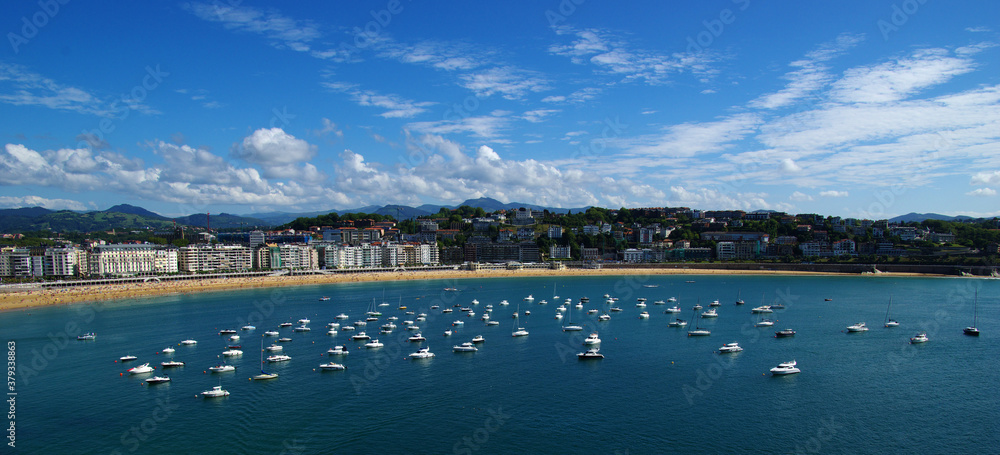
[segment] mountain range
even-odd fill
[[[535,210],[547,210],[557,213],[585,211],[587,208],[571,209],[550,208],[536,205],[513,202],[506,204],[491,198],[480,198],[465,201],[459,205],[447,206],[425,204],[415,208],[401,205],[369,206],[352,209],[296,213],[286,212],[271,212],[237,215],[222,213],[208,215],[203,213],[172,218],[163,216],[141,207],[121,203],[103,211],[82,212],[66,210],[56,211],[38,207],[7,209],[0,209],[0,232],[18,232],[48,229],[56,232],[73,231],[86,232],[116,229],[125,230],[152,228],[158,230],[173,229],[173,224],[204,228],[210,222],[214,229],[241,228],[265,228],[282,225],[301,217],[313,217],[324,214],[369,213],[391,216],[399,220],[438,213],[441,208],[454,209],[463,205],[482,208],[488,212],[524,207]]]

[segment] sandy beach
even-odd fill
[[[192,280],[69,287],[4,293],[0,294],[0,311],[22,310],[35,307],[81,302],[132,299],[165,295],[252,288],[374,281],[464,279],[545,276],[625,276],[682,275],[782,275],[793,276],[846,275],[844,274],[808,272],[761,270],[726,270],[666,268],[626,269],[606,268],[602,269],[524,270],[482,270],[476,271],[454,270],[351,273],[332,275],[312,275]],[[886,273],[878,276],[929,276],[920,274]],[[645,280],[637,279],[640,284]]]

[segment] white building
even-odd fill
[[[736,258],[736,244],[732,242],[723,241],[716,244],[716,257],[721,260],[730,260]]]
[[[238,245],[217,245],[202,244],[182,247],[176,255],[175,266],[175,271],[181,271],[190,273],[199,272],[221,272],[247,270],[253,268],[253,250],[249,247]],[[165,262],[169,261],[169,256],[161,259]]]
[[[552,245],[550,248],[550,253],[549,255],[551,259],[567,259],[571,258],[571,248],[568,246],[562,246]]]
[[[95,245],[88,256],[88,264],[89,274],[97,276],[125,276],[141,274],[167,273],[171,268],[176,272],[176,266],[170,266],[162,253],[158,253],[161,248],[151,244],[110,244],[108,245]]]
[[[562,237],[564,231],[563,227],[557,225],[553,225],[548,228],[548,237],[552,239],[558,239]]]

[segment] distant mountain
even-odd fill
[[[143,208],[126,204],[120,204],[103,211],[107,213],[117,213],[132,214],[154,219],[169,220],[169,218]]]
[[[385,216],[392,216],[395,220],[400,220],[422,216],[430,215],[433,212],[428,212],[424,210],[407,206],[395,205],[387,205],[375,211],[374,213]],[[373,212],[365,212],[369,214]]]
[[[244,228],[263,228],[270,227],[272,223],[259,219],[223,213],[211,214],[210,219],[211,229]],[[209,218],[204,214],[194,214],[186,216],[172,219],[180,224],[204,228],[209,224]]]
[[[404,219],[435,214],[439,212],[441,208],[452,210],[464,205],[482,208],[487,212],[515,209],[523,207],[534,210],[547,210],[553,213],[566,213],[570,211],[576,213],[586,211],[587,207],[567,209],[546,207],[537,205],[516,202],[506,203],[490,198],[469,199],[457,205],[444,205],[424,204],[417,207],[412,207],[403,205],[367,206],[357,208],[338,210],[333,209],[324,211],[295,213],[281,212],[251,213],[242,216],[260,220],[275,226],[285,224],[302,217],[310,218],[331,213],[342,215],[350,213],[370,213],[388,216],[398,219]]]
[[[57,232],[75,231],[80,232],[103,231],[115,229],[122,230],[145,229],[166,229],[173,225],[170,221],[161,217],[154,218],[136,214],[104,211],[96,211],[84,213],[80,213],[68,210],[48,212],[36,217],[16,217],[4,216],[0,212],[0,228],[5,232],[18,232],[38,230],[51,230]]]
[[[933,213],[918,213],[912,212],[907,214],[891,218],[887,221],[892,222],[921,222],[928,219],[947,221],[962,221],[972,219],[972,217],[964,216],[950,216]]]
[[[23,230],[30,230],[23,227],[28,226],[37,218],[55,212],[41,207],[25,207],[27,208],[5,209],[0,209],[0,231],[7,232],[15,232]]]

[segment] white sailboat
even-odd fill
[[[562,327],[562,331],[582,331],[583,327],[572,323],[572,312],[573,314],[572,308],[568,310],[569,315],[567,324]]]
[[[978,289],[975,294],[974,309],[974,318],[973,325],[963,329],[963,334],[971,336],[979,336],[979,331],[977,327],[978,305]]]
[[[529,335],[529,332],[523,328],[518,326],[518,320],[515,318],[513,322],[512,331],[512,337],[521,337]],[[518,308],[519,311],[519,305]]]
[[[885,328],[895,327],[899,326],[899,322],[889,317],[889,312],[891,307],[892,297],[890,296],[889,302],[887,306],[887,310],[884,325]]]
[[[261,339],[260,360],[261,370],[260,374],[256,375],[251,378],[254,380],[261,380],[274,379],[278,377],[278,373],[268,373],[263,370],[264,359],[263,355],[264,351],[263,344],[263,338]]]

